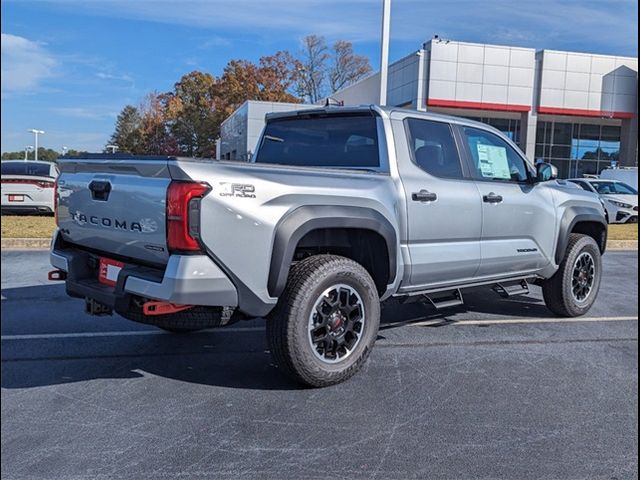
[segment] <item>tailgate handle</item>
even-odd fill
[[[108,197],[111,190],[111,185],[109,181],[102,181],[94,180],[89,184],[89,188],[92,193],[92,198],[95,200],[101,200],[105,201],[108,200]]]

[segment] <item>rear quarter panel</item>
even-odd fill
[[[388,174],[312,168],[218,162],[213,169],[211,164],[178,163],[178,167],[191,179],[209,183],[213,190],[202,200],[201,215],[201,233],[203,241],[219,261],[229,269],[265,303],[275,303],[275,299],[269,296],[267,285],[274,238],[278,223],[289,213],[301,206],[322,205],[356,206],[372,209],[382,214],[396,229],[399,222],[398,198],[394,184]]]

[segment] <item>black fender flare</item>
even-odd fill
[[[387,218],[377,211],[370,208],[350,206],[328,205],[317,205],[315,206],[302,206],[295,209],[282,218],[276,226],[273,244],[268,282],[268,291],[271,296],[278,297],[285,288],[290,266],[298,243],[306,234],[314,230],[332,228],[359,229],[370,230],[382,236],[387,244],[389,263],[389,279],[387,283],[391,283],[395,280],[397,265],[397,236],[394,228]]]
[[[556,264],[559,265],[564,257],[568,243],[570,234],[573,230],[576,224],[583,222],[600,223],[604,227],[605,237],[598,243],[602,253],[604,253],[606,246],[606,237],[608,230],[608,226],[604,214],[596,208],[580,206],[573,206],[566,209],[560,221],[558,240],[555,255]]]

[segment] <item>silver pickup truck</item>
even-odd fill
[[[549,164],[532,165],[511,140],[489,126],[464,119],[400,109],[366,106],[322,108],[269,116],[252,162],[242,163],[170,157],[134,157],[121,154],[62,159],[56,194],[58,227],[52,242],[50,279],[65,281],[68,295],[84,299],[89,314],[117,314],[177,332],[222,326],[244,318],[266,317],[269,347],[278,364],[296,379],[313,387],[334,384],[351,376],[364,364],[375,341],[380,319],[380,302],[397,296],[402,301],[424,300],[439,309],[462,304],[464,288],[486,285],[504,297],[528,293],[530,282],[542,286],[547,308],[559,316],[583,316],[595,301],[601,278],[607,230],[603,206],[596,196],[556,179],[557,171]]]

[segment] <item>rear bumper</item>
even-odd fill
[[[6,204],[2,204],[1,209],[2,213],[45,213],[52,214],[54,210],[50,207],[42,205],[26,205]]]
[[[232,282],[209,257],[202,255],[172,255],[164,271],[132,264],[126,264],[119,274],[116,286],[112,287],[101,284],[97,279],[97,259],[99,255],[75,248],[60,248],[54,237],[54,245],[50,254],[50,262],[56,268],[67,272],[66,288],[69,295],[77,297],[91,298],[117,310],[126,309],[132,295],[150,299],[162,300],[177,304],[208,306],[237,307],[238,302],[237,292]]]
[[[12,213],[53,213],[54,209],[53,194],[53,189],[47,189],[40,191],[35,190],[29,191],[14,190],[7,184],[3,184],[1,199],[1,208],[3,212]],[[9,198],[13,195],[21,197],[23,201],[10,201]]]

